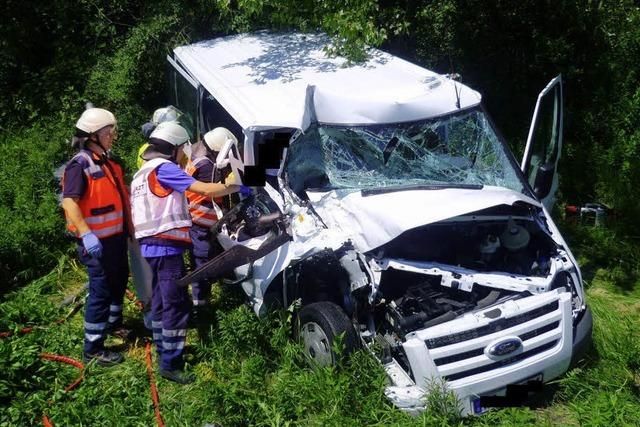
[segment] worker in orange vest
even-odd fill
[[[127,237],[131,224],[128,196],[121,166],[110,158],[109,154],[117,135],[117,124],[115,116],[109,111],[99,108],[87,108],[77,121],[73,144],[80,149],[67,164],[62,181],[63,196],[62,203],[67,222],[67,228],[76,238],[78,255],[81,263],[86,267],[89,278],[89,290],[84,319],[84,341],[83,358],[86,362],[95,359],[99,365],[107,366],[123,362],[122,354],[104,349],[105,334],[122,329],[122,317],[123,299],[129,274],[127,254]]]
[[[214,199],[191,191],[186,191],[186,196],[189,202],[189,210],[193,224],[190,230],[192,243],[193,244],[191,253],[194,266],[196,270],[215,256],[215,248],[211,243],[211,228],[222,214],[224,210],[223,199],[219,198]],[[214,182],[233,181],[232,172],[217,168],[216,157],[223,146],[229,139],[237,143],[237,139],[227,128],[219,127],[206,133],[202,141],[194,145],[192,149],[192,156],[185,169],[186,173],[203,182]],[[211,293],[211,282],[207,280],[192,284],[193,320],[197,321],[202,307],[206,305]]]

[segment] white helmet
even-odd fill
[[[234,144],[237,144],[237,138],[227,129],[223,127],[218,127],[204,134],[204,142],[209,149],[216,152],[219,152],[227,141],[228,140],[232,140]]]
[[[156,127],[149,137],[150,139],[153,138],[162,140],[167,142],[175,146],[180,146],[188,142],[190,138],[188,132],[182,126],[175,122],[162,122]]]
[[[76,128],[87,134],[91,134],[107,126],[111,125],[115,126],[117,122],[115,116],[107,110],[100,108],[89,108],[84,111],[76,123]]]
[[[181,114],[176,108],[171,105],[156,109],[153,114],[152,119],[153,124],[157,126],[159,124],[165,122],[173,121],[177,121]]]

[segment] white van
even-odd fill
[[[176,48],[169,58],[172,102],[191,117],[196,135],[218,126],[225,126],[238,136],[239,146],[230,141],[218,156],[220,166],[227,164],[256,192],[228,212],[214,228],[223,253],[181,281],[183,285],[203,277],[234,277],[258,315],[274,304],[286,307],[299,300],[299,335],[308,357],[322,365],[336,362],[331,342],[342,333],[346,352],[358,347],[369,349],[382,364],[390,379],[385,395],[399,408],[412,412],[423,410],[430,382],[440,379],[458,396],[464,414],[483,412],[486,406],[515,403],[514,384],[529,389],[562,375],[590,343],[592,318],[586,304],[579,267],[550,215],[562,142],[562,81],[558,75],[538,96],[523,160],[519,166],[483,107],[480,94],[446,75],[440,75],[374,48],[364,65],[325,56],[326,36],[317,34],[277,34],[263,32],[225,37]]]

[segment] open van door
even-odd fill
[[[535,194],[550,212],[555,200],[555,196],[558,186],[558,175],[557,170],[562,148],[563,118],[563,107],[562,76],[558,75],[548,83],[539,95],[535,107],[528,135],[527,142],[521,166],[523,172]]]

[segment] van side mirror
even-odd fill
[[[550,193],[553,182],[554,175],[555,169],[555,164],[548,162],[550,163],[545,163],[539,166],[536,172],[533,188],[533,192],[539,199],[543,199]]]

